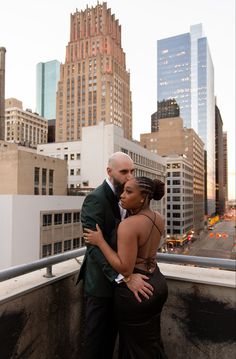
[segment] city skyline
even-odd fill
[[[146,8],[140,3],[122,0],[116,1],[107,1],[107,5],[112,10],[122,27],[122,43],[127,59],[127,67],[130,71],[133,108],[133,137],[139,140],[139,133],[150,132],[151,115],[156,109],[156,90],[157,86],[156,75],[156,54],[157,40],[189,32],[189,25],[202,23],[205,34],[208,39],[215,71],[215,93],[224,124],[224,130],[228,132],[229,154],[229,198],[235,198],[235,152],[234,95],[235,91],[234,76],[234,48],[235,44],[234,31],[235,6],[233,0],[226,1],[228,2],[208,0],[195,3],[184,0],[178,1],[178,9],[174,0],[162,1],[149,1],[145,3]],[[6,98],[15,97],[22,101],[26,107],[35,109],[36,69],[36,63],[57,59],[64,64],[65,58],[65,47],[69,38],[69,28],[70,14],[77,10],[84,10],[86,5],[95,6],[97,1],[65,1],[45,0],[32,2],[23,0],[19,3],[15,0],[10,0],[9,2],[2,4],[0,18],[0,46],[6,47]]]

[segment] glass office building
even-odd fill
[[[203,36],[202,24],[190,26],[190,33],[183,34],[157,41],[157,102],[174,98],[180,107],[180,114],[186,128],[193,128],[203,141],[205,145],[205,149],[207,153],[207,163],[206,167],[207,177],[206,184],[207,206],[206,211],[209,215],[215,212],[215,107],[214,84],[214,70],[210,52],[209,50],[207,38]]]
[[[43,63],[42,62],[37,64],[36,77],[36,112],[41,116],[47,119],[56,119],[56,98],[57,84],[59,80],[60,76],[60,63],[56,60]]]

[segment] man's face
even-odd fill
[[[128,180],[132,178],[133,178],[134,172],[134,166],[133,161],[128,158],[123,157],[118,159],[117,159],[113,162],[112,166],[107,168],[107,170],[109,177],[110,181],[112,182],[115,187],[118,186],[123,186],[126,182]]]

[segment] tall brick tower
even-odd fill
[[[107,3],[99,4],[95,7],[87,8],[83,11],[77,11],[71,15],[70,26],[70,40],[66,48],[66,55],[65,64],[61,64],[60,75],[60,80],[58,84],[57,99],[56,130],[56,141],[71,141],[81,139],[82,127],[87,126],[95,125],[102,121],[106,123],[112,123],[124,129],[125,138],[132,139],[132,108],[130,86],[130,74],[126,69],[125,54],[121,46],[121,27],[113,14],[111,14],[111,9],[107,9]]]
[[[4,140],[5,138],[5,56],[6,50],[4,47],[0,47],[0,140]]]

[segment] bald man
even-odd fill
[[[109,264],[98,247],[88,245],[84,261],[81,268],[78,280],[84,278],[85,307],[85,341],[83,359],[112,359],[117,332],[113,311],[113,300],[114,288],[123,280],[123,276],[115,271]],[[107,169],[108,178],[98,187],[86,197],[82,207],[81,217],[82,223],[84,228],[96,229],[96,223],[101,228],[104,237],[111,247],[116,251],[116,229],[121,220],[125,218],[126,213],[119,205],[118,201],[124,185],[126,181],[133,177],[134,171],[134,164],[131,158],[126,154],[122,152],[116,152],[109,158]],[[139,292],[148,298],[152,293],[152,288],[146,281],[147,277],[140,274],[132,274],[130,279],[127,285],[134,295],[140,301]]]

